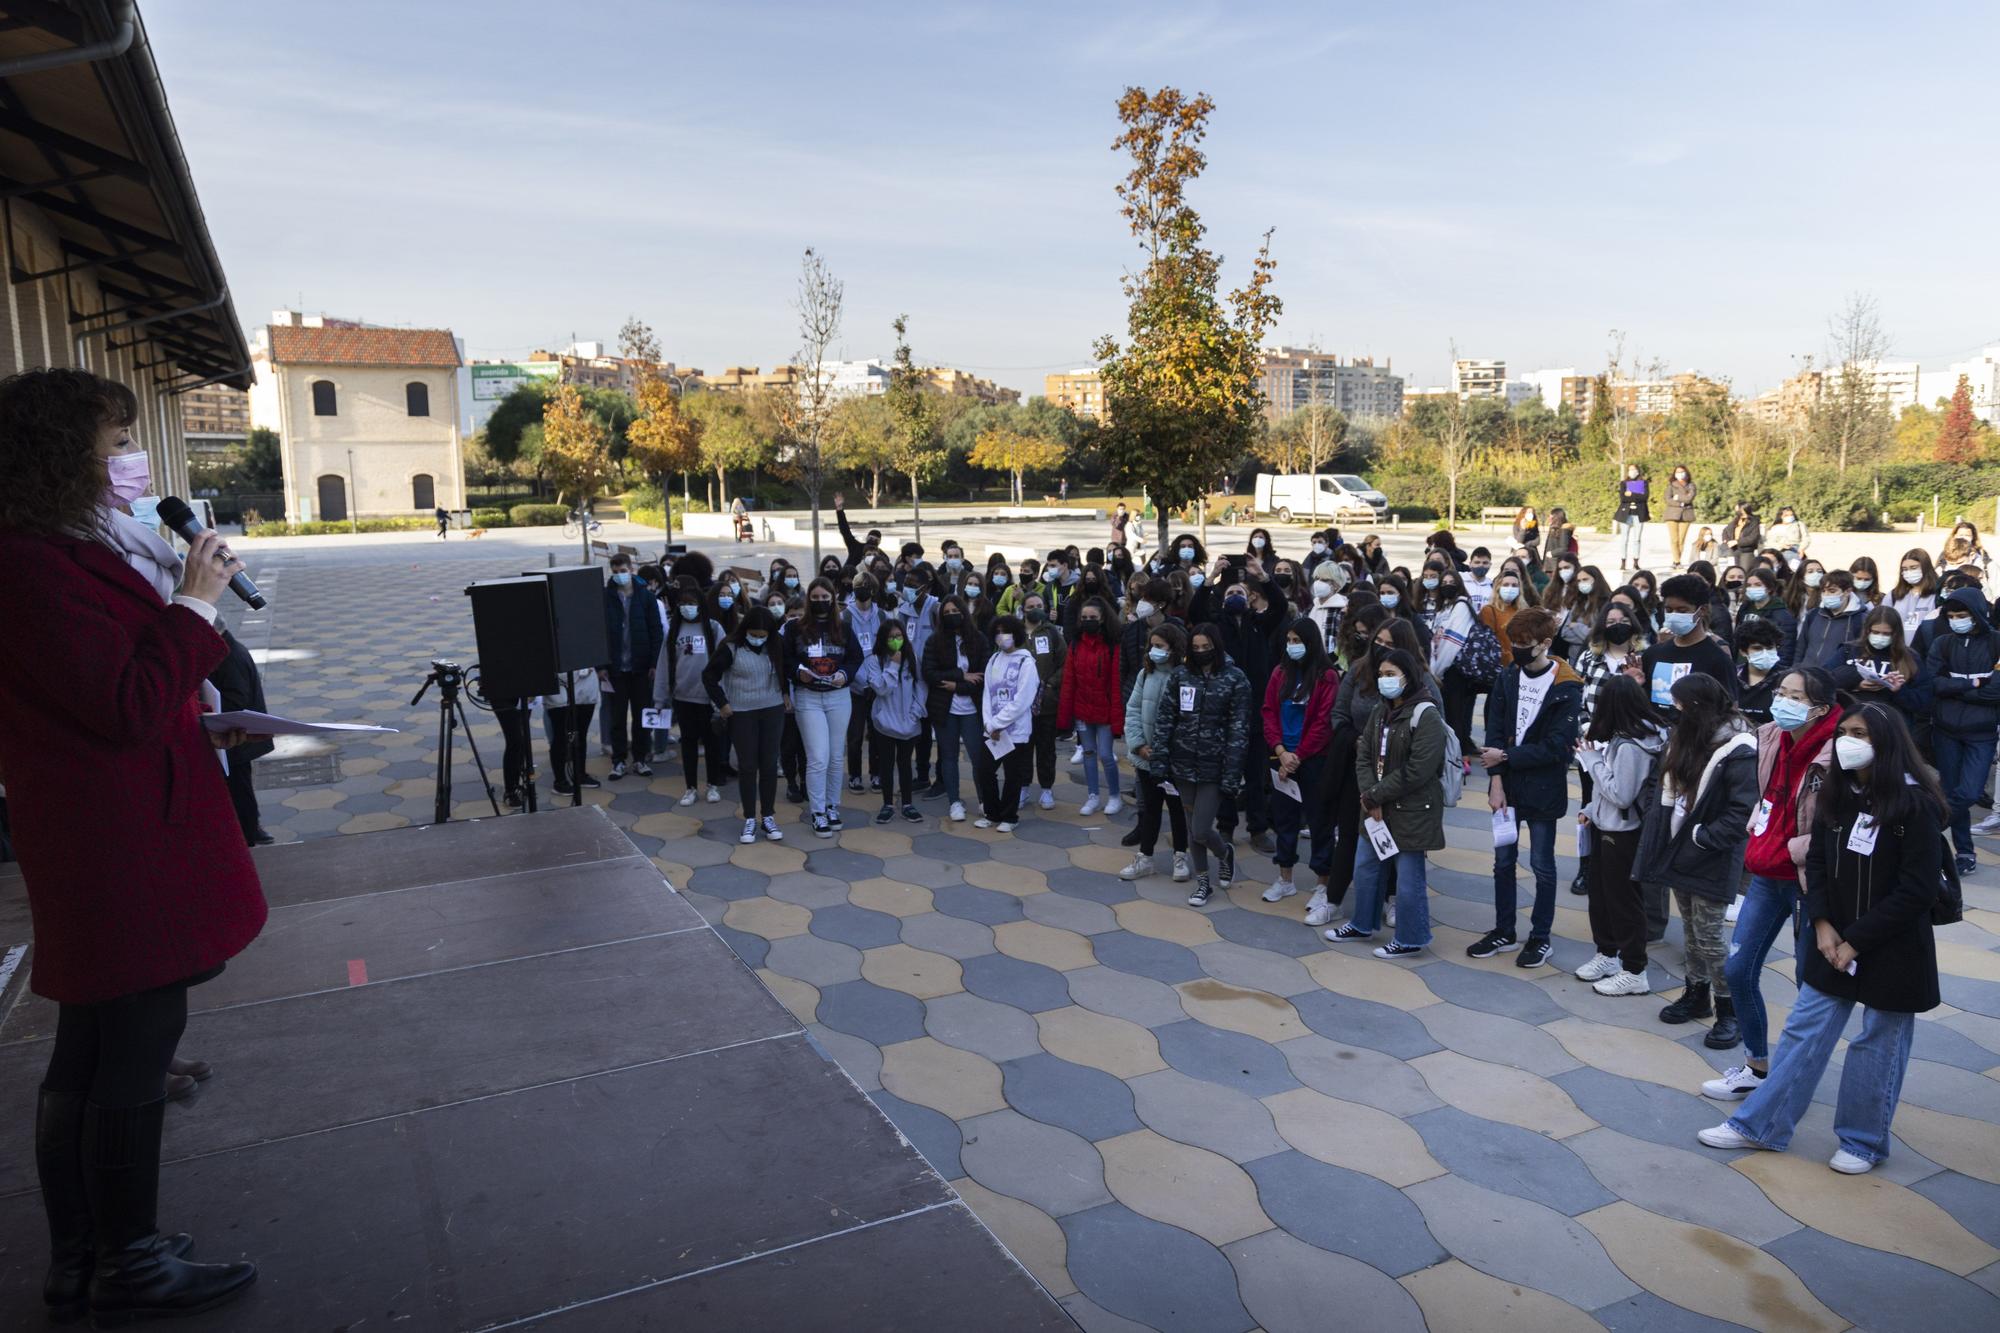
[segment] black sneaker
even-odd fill
[[[926,800],[936,800],[944,798],[946,794],[945,788],[941,782],[932,784],[921,792],[919,799]]]
[[[821,813],[814,813],[811,817],[812,830],[816,837],[829,838],[833,835],[826,816]]]
[[[788,786],[786,790],[786,798],[789,803],[803,805],[806,799],[803,789],[796,786]]]
[[[1550,941],[1531,939],[1522,949],[1515,962],[1516,967],[1525,969],[1543,966],[1547,964],[1551,948]]]
[[[1138,846],[1140,839],[1140,832],[1136,827],[1120,838],[1120,846]]]
[[[902,814],[905,820],[911,822],[922,822],[924,816],[913,803],[906,803],[902,808]]]
[[[586,788],[601,788],[602,784],[599,780],[587,774],[586,774],[579,779],[579,785]]]
[[[885,804],[878,812],[873,821],[878,824],[885,824],[890,822],[894,816],[895,812],[893,805]]]
[[[608,778],[614,781],[623,779],[626,775],[627,770],[624,762],[620,761],[613,763],[608,773]]]
[[[848,778],[846,785],[849,791],[856,792],[862,791],[864,786],[862,778],[858,776],[852,776]]]
[[[1476,959],[1489,958],[1501,953],[1514,951],[1520,947],[1519,942],[1511,933],[1496,929],[1489,932],[1466,949],[1467,956]]]
[[[871,776],[869,780],[869,790],[873,792],[878,792],[883,788],[880,776]]]
[[[844,827],[841,812],[838,807],[831,807],[826,813],[826,820],[830,830],[839,831]]]
[[[648,778],[654,776],[654,771],[648,762],[644,760],[634,762],[632,772],[638,776]]]
[[[575,794],[575,788],[571,786],[560,784],[555,784],[552,789],[556,795],[563,796],[570,796]]]
[[[1218,857],[1218,886],[1226,891],[1234,881],[1236,866],[1236,856],[1232,843],[1225,843]]]
[[[1207,904],[1213,896],[1214,889],[1208,874],[1204,873],[1197,876],[1194,888],[1188,894],[1187,901],[1189,905],[1198,907]]]
[[[1956,871],[1961,877],[1975,873],[1978,869],[1978,861],[1976,855],[1971,853],[1961,853],[1956,856],[1955,865]]]

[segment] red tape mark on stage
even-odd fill
[[[352,959],[347,964],[349,986],[359,986],[367,984],[368,978],[365,960],[361,959]]]

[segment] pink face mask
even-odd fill
[[[149,455],[142,450],[109,456],[105,461],[109,482],[106,494],[109,503],[129,506],[147,493],[151,483]]]

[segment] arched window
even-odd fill
[[[314,416],[337,416],[337,403],[335,385],[329,380],[316,380],[311,385]]]
[[[436,508],[434,478],[429,474],[417,474],[412,478],[413,508],[422,511],[430,511]],[[423,386],[412,386],[418,388]]]
[[[317,486],[319,507],[318,520],[328,522],[339,522],[348,519],[345,479],[335,473],[318,477]]]
[[[428,387],[425,383],[413,381],[406,384],[406,393],[407,415],[414,417],[429,417]]]

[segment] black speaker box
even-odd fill
[[[556,671],[591,670],[605,662],[607,651],[603,570],[599,565],[589,565],[524,571],[526,575],[544,578],[550,587],[554,620],[555,666]]]
[[[497,702],[552,693],[558,688],[550,581],[539,576],[478,581],[465,588],[472,604],[482,689],[488,701]]]

